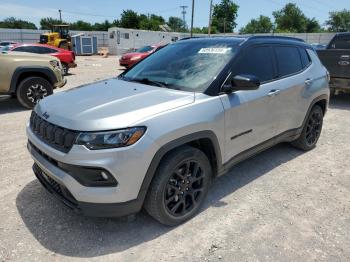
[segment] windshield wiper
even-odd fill
[[[140,83],[154,85],[160,87],[167,87],[168,85],[167,83],[159,81],[151,80],[147,78],[144,78],[140,79],[130,79],[130,81]]]

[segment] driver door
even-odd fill
[[[240,74],[247,74],[254,75],[260,79],[261,83],[260,87],[256,90],[242,91],[237,91],[230,94],[224,94],[220,96],[225,110],[225,139],[226,143],[225,153],[225,162],[245,151],[258,145],[270,139],[279,134],[278,111],[280,110],[276,107],[278,98],[278,90],[275,90],[273,80],[276,74],[273,52],[271,46],[263,46],[254,46],[245,51],[241,56],[237,58],[237,62],[233,65],[231,76],[233,77]]]

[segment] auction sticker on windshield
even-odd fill
[[[231,50],[231,48],[201,48],[198,53],[205,54],[224,54]]]

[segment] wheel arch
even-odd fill
[[[164,145],[157,151],[152,160],[149,166],[138,195],[138,199],[143,203],[149,187],[153,179],[155,173],[162,159],[169,153],[175,149],[180,147],[184,145],[189,145],[196,148],[201,150],[205,153],[208,158],[213,169],[214,176],[219,173],[222,167],[222,161],[220,148],[218,140],[214,132],[209,130],[206,130],[190,134],[176,139]]]
[[[50,68],[46,67],[20,67],[15,70],[15,71],[12,77],[11,82],[10,88],[9,92],[13,94],[14,93],[15,93],[18,86],[21,82],[23,80],[28,77],[41,77],[45,79],[53,85],[57,80],[55,75]]]

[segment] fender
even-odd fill
[[[209,139],[213,144],[216,156],[217,166],[218,168],[222,167],[222,161],[220,148],[219,143],[217,137],[214,132],[209,130],[205,130],[187,135],[176,139],[162,146],[157,152],[153,158],[149,167],[146,174],[142,184],[137,198],[139,202],[143,203],[148,190],[150,184],[153,178],[157,168],[161,160],[165,155],[165,154],[178,147],[185,144],[196,140],[203,139]]]
[[[23,73],[34,73],[32,74],[39,73],[44,74],[52,84],[56,83],[57,81],[56,77],[54,73],[49,67],[37,66],[21,66],[23,67],[18,67],[15,71],[12,76],[11,83],[9,91],[9,93],[15,93],[18,84],[18,80]]]

